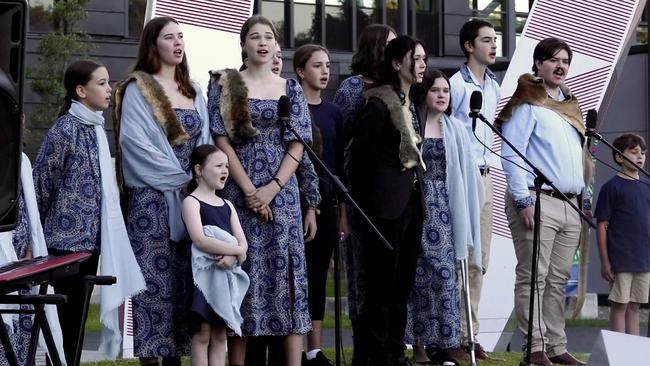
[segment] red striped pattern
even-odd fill
[[[588,109],[596,109],[607,85],[608,79],[611,72],[611,66],[606,66],[574,77],[568,78],[567,77],[566,84],[574,95],[577,97],[584,117]]]
[[[171,16],[181,23],[232,33],[239,34],[241,27],[250,15],[250,0],[158,0],[156,3],[155,16]]]
[[[576,0],[568,1],[546,0],[538,0],[535,4],[532,19],[529,20],[522,36],[538,40],[550,37],[557,37],[567,41],[573,50],[608,62],[614,62],[619,51],[623,47],[628,22],[633,17],[637,2],[630,0],[604,1],[600,0]]]
[[[133,337],[134,333],[134,329],[133,314],[131,299],[130,298],[125,301],[125,305],[128,310],[127,311],[127,315],[126,334],[129,336]]]
[[[505,200],[506,188],[507,186],[504,172],[500,169],[495,168],[491,168],[490,175],[492,179],[493,187],[493,219],[492,232],[496,235],[511,239],[511,233],[509,227],[508,221],[505,214]],[[499,150],[494,151],[500,151],[501,140],[497,137],[499,144]]]

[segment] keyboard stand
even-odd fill
[[[48,284],[41,284],[39,291],[39,295],[0,295],[0,303],[5,304],[15,304],[20,305],[28,304],[33,305],[33,309],[6,309],[0,310],[0,313],[13,314],[34,314],[26,365],[27,366],[33,366],[36,354],[39,333],[42,326],[44,339],[54,366],[61,366],[60,356],[57,351],[49,324],[45,315],[45,306],[51,304],[59,304],[63,303],[67,300],[65,295],[51,294],[47,294]],[[10,365],[14,366],[18,365],[17,358],[9,337],[6,331],[4,324],[0,325],[0,337],[5,353]]]

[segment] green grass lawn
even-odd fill
[[[518,366],[523,359],[522,354],[517,352],[506,352],[502,353],[491,353],[495,360],[481,361],[477,364],[484,366]],[[91,304],[86,325],[86,331],[91,331],[98,332],[100,329],[99,316],[99,304]],[[83,366],[139,366],[137,359],[128,359],[126,360],[104,361],[93,363],[84,363]],[[604,320],[574,320],[576,321],[567,320],[567,326],[587,326],[605,328],[608,326],[608,321]],[[352,355],[352,348],[345,348],[343,354],[341,365],[349,365]],[[323,324],[324,328],[334,328],[334,316],[331,314],[326,314]],[[346,329],[351,328],[349,319],[346,315],[342,315],[342,327]],[[335,357],[335,349],[324,349],[324,353],[333,361]],[[585,362],[588,358],[588,355],[580,354],[576,356]],[[183,366],[189,366],[191,361],[187,357],[183,359]],[[469,365],[465,363],[462,366]]]
[[[85,332],[98,332],[101,330],[101,326],[99,318],[100,316],[99,308],[99,304],[90,304],[88,314],[87,320],[85,326]]]
[[[331,275],[330,275],[326,283],[326,296],[329,297],[334,297],[334,281]],[[341,289],[340,288],[342,298],[346,298],[348,293],[348,289],[347,288],[348,284],[346,279],[342,278],[340,283]]]
[[[482,366],[518,366],[523,359],[522,353],[507,352],[509,353],[490,353],[490,355],[496,359],[492,360],[482,361],[476,362]],[[137,359],[129,359],[127,360],[105,361],[90,363],[81,363],[85,366],[139,366]],[[351,348],[345,348],[342,355],[341,364],[345,366],[350,365],[352,354]],[[330,360],[334,360],[335,356],[335,349],[324,349],[323,351]],[[575,355],[580,359],[584,361],[588,361],[588,355],[582,354]],[[183,366],[190,366],[190,361],[188,357],[183,357]],[[468,363],[462,363],[463,366],[468,366]]]
[[[576,320],[566,319],[566,327],[591,327],[605,329],[609,329],[609,321],[601,319],[578,319]],[[99,311],[99,304],[91,304],[89,310],[88,318],[86,324],[86,332],[100,332]],[[334,314],[326,313],[323,322],[323,327],[325,328],[334,329]],[[342,314],[341,323],[343,329],[351,329],[351,324],[347,315]],[[647,327],[647,323],[641,323],[641,327],[642,329]]]

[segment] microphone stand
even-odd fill
[[[525,156],[522,152],[515,148],[509,140],[505,138],[501,132],[480,113],[474,112],[470,112],[470,117],[474,119],[478,118],[482,121],[528,165],[532,169],[535,176],[534,183],[535,196],[533,246],[531,264],[530,292],[526,349],[526,355],[524,361],[519,366],[530,366],[532,337],[533,332],[535,291],[537,279],[537,266],[539,242],[540,238],[541,210],[541,198],[542,186],[545,184],[550,187],[582,217],[592,228],[596,228],[595,224],[562,192]]]
[[[392,246],[353,199],[350,195],[349,191],[336,175],[331,172],[314,151],[285,119],[280,118],[278,122],[287,129],[301,142],[308,153],[313,163],[319,166],[325,174],[331,181],[336,188],[337,192],[343,195],[346,199],[359,214],[365,222],[377,236],[384,245],[390,251],[394,250]],[[335,303],[335,366],[341,366],[341,330],[340,307],[340,294],[339,253],[338,242],[334,248],[334,280]],[[337,213],[338,211],[335,207]]]
[[[637,166],[631,159],[624,155],[621,151],[611,144],[598,133],[594,130],[590,130],[588,129],[586,133],[587,136],[595,139],[602,142],[609,148],[614,152],[619,155],[625,160],[633,166],[640,172],[644,174],[648,178],[650,178],[650,173],[642,168]]]

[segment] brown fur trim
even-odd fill
[[[116,168],[118,183],[121,191],[123,191],[123,180],[121,151],[119,141],[121,118],[121,112],[124,95],[127,86],[130,82],[135,80],[142,94],[151,107],[156,121],[163,128],[170,145],[176,145],[190,138],[178,119],[167,96],[162,87],[150,74],[140,71],[135,71],[116,84],[113,93],[114,106],[112,111],[112,115],[114,130],[116,153]]]
[[[216,82],[221,86],[220,102],[220,114],[226,130],[231,141],[235,143],[240,143],[259,134],[259,130],[253,127],[249,112],[248,97],[248,90],[238,71],[233,69],[224,69],[222,70],[210,71],[210,85]]]
[[[523,74],[519,77],[517,87],[511,98],[500,113],[498,119],[505,123],[512,117],[512,113],[515,107],[522,104],[530,104],[547,108],[559,113],[565,119],[584,137],[585,133],[585,126],[582,118],[582,114],[577,100],[566,86],[562,85],[560,89],[567,99],[563,101],[559,101],[549,98],[545,88],[543,79],[527,73]],[[497,125],[500,129],[500,124]]]
[[[421,138],[416,132],[413,127],[412,120],[413,117],[408,105],[402,105],[399,97],[389,84],[370,89],[365,94],[366,98],[374,97],[379,99],[385,103],[389,111],[390,118],[394,126],[400,133],[399,157],[402,164],[406,169],[412,168],[419,165],[424,166],[419,149],[417,145],[421,142]]]

